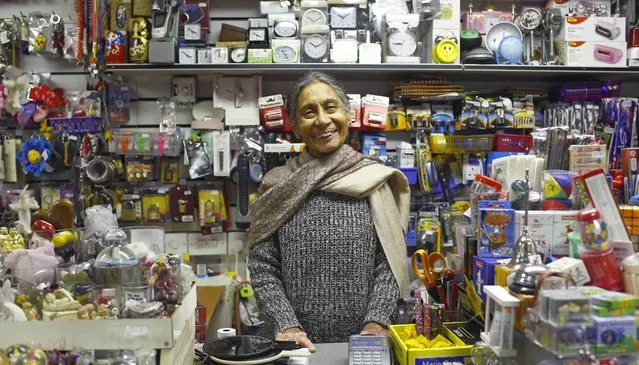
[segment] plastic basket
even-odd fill
[[[478,152],[491,151],[493,143],[494,136],[490,135],[460,136],[462,135],[430,135],[429,140],[430,148],[432,153],[459,153]]]
[[[495,136],[495,151],[506,152],[527,152],[531,150],[533,146],[533,137],[530,135],[517,135],[503,134],[499,134]]]

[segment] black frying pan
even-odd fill
[[[248,335],[239,335],[219,338],[206,342],[203,347],[203,351],[208,355],[217,359],[235,361],[250,360],[279,353],[283,351],[289,351],[303,348],[292,341],[274,341],[264,337]]]

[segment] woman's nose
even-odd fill
[[[331,119],[329,115],[325,110],[321,109],[320,109],[318,113],[318,116],[316,121],[318,125],[319,124],[322,125],[330,123]]]

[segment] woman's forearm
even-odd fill
[[[263,242],[257,244],[249,251],[248,266],[251,277],[251,283],[255,292],[259,307],[262,313],[273,323],[275,332],[281,332],[288,328],[301,327],[285,292],[282,281],[279,247],[276,238],[271,238]]]

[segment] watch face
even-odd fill
[[[354,7],[332,7],[330,14],[331,28],[345,28],[352,29],[357,27],[357,9]]]
[[[249,32],[249,41],[252,42],[261,42],[266,41],[266,29],[260,28],[258,29],[250,29]]]
[[[275,55],[278,59],[282,61],[289,62],[295,59],[296,55],[296,52],[292,47],[288,46],[281,46],[275,49]]]
[[[241,63],[245,62],[247,54],[246,49],[242,48],[236,48],[231,51],[231,61],[235,63]]]
[[[274,34],[279,37],[284,37],[286,38],[295,37],[297,30],[297,26],[294,22],[288,21],[280,21],[275,24],[273,30]]]
[[[408,57],[413,55],[417,47],[416,41],[413,35],[405,31],[393,31],[388,38],[388,50],[391,55],[395,56],[404,57]]]
[[[317,9],[310,9],[303,13],[302,20],[302,24],[306,26],[309,25],[326,25],[327,23],[325,14],[321,10]]]
[[[228,63],[228,48],[216,47],[211,49],[211,59],[212,63]]]
[[[187,40],[200,40],[201,38],[201,25],[198,23],[194,23],[192,24],[185,24],[184,27],[184,38]]]
[[[328,52],[328,44],[327,40],[323,37],[319,35],[312,35],[307,37],[304,43],[304,48],[303,46],[304,54],[309,58],[318,60],[324,58]]]

